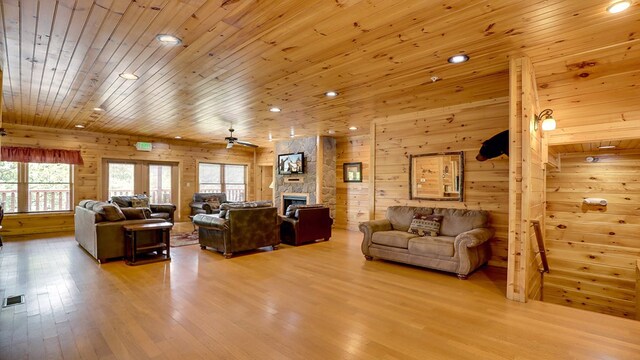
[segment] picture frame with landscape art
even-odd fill
[[[362,162],[355,162],[351,163],[343,163],[343,178],[344,182],[362,182]]]

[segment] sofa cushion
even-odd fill
[[[408,206],[392,206],[387,209],[386,217],[392,225],[392,229],[407,232],[413,219],[414,213],[419,213],[427,215],[431,215],[433,213],[433,209],[429,208],[416,207]]]
[[[408,241],[408,251],[413,255],[434,255],[452,257],[454,256],[454,243],[455,237],[449,236],[438,236],[434,237],[428,236],[420,237],[413,238]]]
[[[393,230],[391,231],[381,231],[373,233],[371,241],[375,244],[393,247],[407,249],[409,240],[418,236],[414,234],[403,231]]]
[[[428,215],[417,213],[414,216],[409,229],[408,232],[421,236],[429,235],[430,236],[438,236],[439,234],[441,224],[443,217],[440,215]]]
[[[488,227],[488,212],[479,210],[451,209],[434,209],[434,214],[440,215],[444,216],[442,223],[440,234],[447,236],[456,236],[461,233],[477,228]]]
[[[132,207],[128,208],[120,208],[120,210],[124,215],[127,221],[128,220],[135,220],[146,219],[148,218],[145,211],[145,208],[135,208]]]
[[[105,202],[94,201],[86,203],[85,207],[99,214],[107,221],[121,221],[126,219],[124,215],[117,206]],[[87,207],[91,205],[91,209]]]

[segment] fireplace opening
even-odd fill
[[[283,208],[282,206],[283,216],[286,212],[286,210],[289,205],[306,205],[307,203],[307,197],[305,196],[289,195],[283,195]]]

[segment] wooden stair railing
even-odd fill
[[[530,222],[534,228],[538,249],[538,253],[540,256],[540,263],[538,267],[539,272],[541,277],[540,290],[540,300],[543,301],[543,297],[544,291],[543,292],[544,284],[544,273],[549,273],[549,267],[547,258],[546,254],[546,250],[542,233],[540,226],[540,222],[537,220],[531,220]]]

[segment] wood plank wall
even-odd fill
[[[638,208],[640,197],[640,181],[637,174],[640,163],[640,150],[613,152],[609,155],[598,155],[599,162],[587,163],[584,158],[595,155],[590,153],[565,154],[561,156],[561,171],[550,170],[547,176],[547,217],[546,232],[551,272],[545,276],[544,301],[630,318],[635,318],[635,264],[640,255],[640,212]],[[607,207],[582,205],[582,200],[587,197],[605,198],[608,202]]]
[[[545,209],[545,165],[543,161],[546,152],[541,129],[534,129],[535,117],[539,109],[536,88],[535,72],[529,58],[511,59],[510,70],[510,142],[510,169],[511,175],[509,187],[509,265],[507,291],[507,298],[524,302],[530,298],[539,300],[541,293],[541,279],[537,270],[539,261],[534,250],[535,234],[531,226],[531,220],[539,220],[543,225]]]
[[[224,144],[203,145],[180,140],[143,138],[109,134],[94,133],[85,131],[56,130],[38,127],[15,125],[8,125],[7,130],[10,134],[3,139],[3,145],[81,150],[85,165],[74,167],[74,204],[83,199],[102,199],[102,158],[171,161],[179,163],[179,189],[178,220],[187,221],[190,210],[188,205],[197,189],[197,161],[248,165],[247,199],[254,199],[254,150],[237,145],[231,149],[226,149]],[[73,217],[72,213],[36,215],[32,214],[6,215],[3,223],[3,233],[8,235],[73,230]],[[147,141],[161,144],[159,149],[148,152],[135,151],[134,144],[138,141]]]
[[[489,264],[506,267],[507,255],[509,162],[505,156],[479,163],[475,158],[483,141],[508,128],[509,105],[507,97],[382,118],[375,119],[375,164],[374,215],[376,219],[384,218],[387,207],[395,205],[412,205],[416,206],[479,209],[491,211],[491,224],[497,230],[495,238],[490,242],[493,254]],[[464,178],[464,202],[446,202],[409,199],[409,155],[442,152],[449,151],[465,151]]]
[[[538,89],[542,108],[553,108],[558,128],[550,133],[549,145],[559,144],[582,143],[607,140],[637,139],[640,132],[640,87],[637,82],[640,77],[640,48],[625,42],[620,42],[601,49],[584,52],[575,52],[561,60],[553,59],[535,63],[537,72],[545,75],[538,77]]]
[[[334,223],[335,227],[355,231],[359,231],[358,226],[360,222],[369,221],[369,190],[370,168],[369,164],[370,154],[370,139],[369,135],[338,138],[336,142],[337,159],[336,164],[336,217]],[[362,162],[362,182],[356,183],[343,182],[343,164],[350,162]]]

